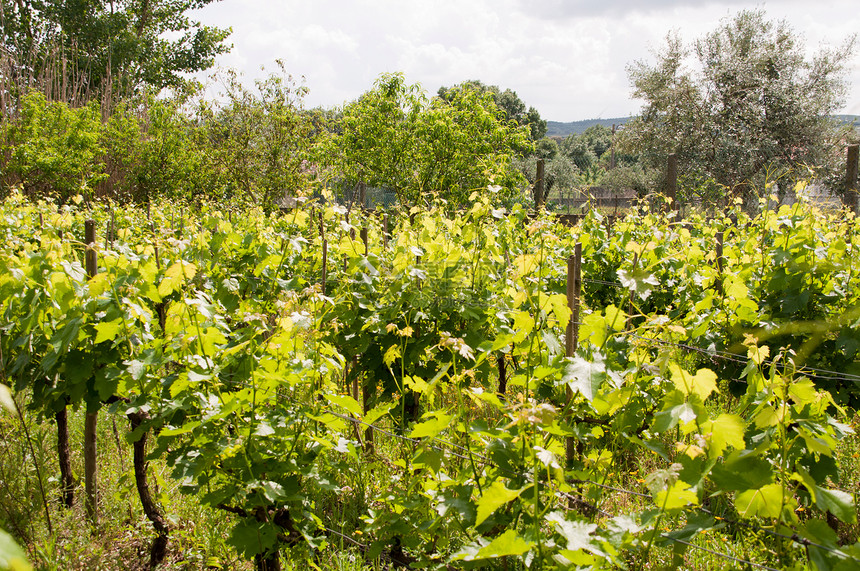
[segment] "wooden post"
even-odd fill
[[[359,389],[358,376],[356,373],[358,358],[357,356],[353,356],[350,367],[350,371],[352,374],[352,379],[351,388],[352,396],[358,403],[359,395]]]
[[[845,203],[855,215],[860,214],[860,206],[858,206],[858,156],[860,153],[860,147],[856,144],[847,146],[847,157],[845,187]]]
[[[625,331],[632,329],[633,321],[633,303],[635,295],[633,291],[630,291],[628,298],[628,307],[626,325]],[[638,263],[639,253],[635,253],[633,259],[631,271],[631,275],[634,273]]]
[[[611,136],[610,153],[610,171],[616,167],[616,160],[614,144],[614,139],[616,131],[616,124],[612,124]]]
[[[543,159],[538,159],[537,164],[536,180],[534,190],[534,199],[536,212],[540,212],[545,206],[545,181],[544,183],[545,165]]]
[[[387,247],[389,236],[389,214],[385,213],[383,216],[383,250],[387,249]]]
[[[678,210],[677,193],[678,165],[677,156],[674,152],[668,155],[667,166],[667,197],[669,200],[668,210]]]
[[[97,435],[98,409],[91,411],[88,405],[85,419],[84,438],[84,457],[85,479],[86,511],[91,523],[94,527],[98,527],[98,492],[97,457]],[[85,258],[87,275],[90,279],[97,274],[97,254],[95,248],[95,220],[85,220],[85,235],[86,251]]]
[[[567,286],[567,294],[568,306],[572,312],[566,329],[565,342],[565,350],[567,358],[572,358],[575,354],[578,344],[580,298],[581,292],[581,256],[582,248],[581,243],[576,242],[574,254],[568,257]],[[577,454],[577,441],[572,435],[565,438],[566,468],[571,469]],[[566,391],[567,404],[573,399],[573,393],[568,385]],[[574,509],[576,502],[575,497],[569,497],[569,507]]]
[[[367,256],[369,252],[369,244],[368,229],[367,227],[363,227],[360,232],[360,237],[364,244],[365,248],[365,256]]]
[[[366,380],[362,385],[362,400],[363,412],[366,414],[370,409],[371,400],[374,396],[369,383]],[[374,432],[373,427],[369,426],[365,429],[364,436],[364,448],[366,453],[371,454],[374,449]]]
[[[722,282],[723,266],[724,261],[723,258],[724,236],[723,230],[716,233],[716,262],[718,277],[715,284],[717,290],[721,295],[723,286]]]
[[[581,258],[582,246],[578,241],[575,246],[574,254],[568,257],[567,282],[567,294],[568,306],[572,312],[566,329],[565,344],[565,352],[567,357],[573,357],[578,346],[579,316],[581,285]],[[567,466],[570,467],[576,453],[576,440],[572,437],[566,437],[566,454]],[[568,403],[573,397],[572,390],[568,386],[566,392]]]
[[[323,239],[322,250],[322,285],[321,292],[322,290],[322,295],[326,295],[326,289],[327,267],[327,252],[328,248],[327,241],[324,237]]]
[[[345,253],[343,256],[343,268],[344,274],[347,270],[348,264],[348,257]],[[355,228],[350,226],[349,234],[351,241],[354,241],[356,236]],[[345,220],[349,225],[349,210],[347,210],[345,216]],[[354,250],[354,243],[353,246]]]

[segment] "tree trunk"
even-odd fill
[[[72,474],[68,430],[68,419],[67,406],[64,405],[62,409],[55,415],[57,427],[57,444],[58,458],[61,477],[61,503],[67,508],[72,508],[74,503],[74,494],[75,482]]]
[[[86,505],[87,514],[93,527],[98,527],[98,501],[97,452],[96,442],[98,413],[91,413],[87,412],[85,422],[84,445],[85,481]]]
[[[144,512],[158,535],[151,545],[150,552],[150,569],[154,569],[162,562],[166,555],[169,536],[169,526],[151,495],[147,480],[146,446],[148,431],[144,431],[133,444],[133,466],[137,490]],[[128,415],[132,432],[142,425],[143,417],[140,413],[132,413]]]
[[[257,554],[254,559],[255,569],[257,571],[281,571],[279,552],[275,551],[274,553],[262,554]]]

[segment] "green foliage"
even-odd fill
[[[251,204],[261,205],[267,210],[275,208],[275,200],[296,197],[305,187],[310,174],[309,160],[315,139],[312,117],[302,111],[302,101],[307,89],[297,84],[284,69],[283,63],[279,61],[280,74],[270,74],[266,79],[255,81],[255,92],[246,88],[235,73],[227,72],[222,81],[224,89],[220,103],[201,103],[196,111],[202,126],[196,135],[202,144],[202,152],[211,169],[212,179],[207,181],[209,194],[214,197],[233,197]]]
[[[805,165],[821,168],[825,173],[841,160],[837,149],[844,130],[834,125],[828,118],[838,107],[845,91],[844,72],[856,44],[853,37],[837,49],[822,49],[809,60],[797,34],[784,22],[768,22],[763,11],[742,11],[723,21],[717,29],[688,47],[675,36],[668,36],[665,48],[657,54],[655,65],[639,60],[628,68],[634,96],[646,100],[641,116],[625,126],[625,144],[629,150],[641,154],[649,166],[663,170],[668,153],[677,153],[682,170],[700,178],[709,178],[726,188],[727,196],[739,194],[747,198],[754,187],[762,188],[766,179],[791,174],[785,178],[785,185],[792,186]],[[701,69],[700,74],[688,67],[688,59],[694,56]]]
[[[548,196],[570,191],[579,185],[581,181],[581,173],[574,163],[560,153],[544,162],[545,190]],[[538,158],[533,156],[518,160],[516,164],[532,188],[536,181],[537,165]]]
[[[104,120],[95,104],[73,109],[63,102],[49,102],[40,93],[33,91],[23,100],[20,114],[4,122],[2,134],[3,152],[0,156],[6,190],[19,184],[30,198],[47,198],[65,202],[79,194],[122,202],[149,202],[161,199],[220,199],[229,198],[274,209],[280,199],[296,197],[314,175],[313,148],[324,127],[318,116],[304,112],[300,104],[306,90],[285,73],[257,81],[256,91],[245,88],[234,73],[223,76],[224,93],[220,102],[192,101],[185,96],[167,99],[145,94],[124,101]]]
[[[0,568],[4,571],[30,571],[32,568],[28,562],[24,552],[6,532],[0,529]]]
[[[4,184],[10,186],[20,184],[27,195],[33,197],[53,197],[63,202],[80,193],[90,194],[98,182],[105,177],[104,166],[101,159],[104,152],[101,140],[102,124],[98,107],[93,105],[73,109],[64,103],[47,101],[43,94],[31,92],[22,100],[20,113],[17,121],[3,123],[2,137]]]
[[[529,150],[531,145],[524,130],[505,121],[490,95],[474,89],[460,89],[447,99],[437,98],[429,101],[417,85],[409,86],[401,74],[381,76],[374,88],[346,107],[326,150],[328,161],[349,180],[387,188],[396,192],[401,205],[425,203],[429,194],[434,193],[455,206],[467,204],[473,191],[483,191],[490,184],[501,188],[497,198],[510,200],[520,179],[511,162],[515,156]]]
[[[106,152],[106,161],[110,174],[108,196],[117,201],[148,202],[157,198],[189,199],[216,195],[212,189],[215,176],[204,153],[206,147],[201,144],[199,129],[183,110],[178,101],[145,97],[141,105],[134,105],[129,101],[117,107],[104,126],[103,139]]]
[[[475,90],[481,93],[490,93],[496,106],[503,111],[506,119],[515,122],[518,126],[527,126],[532,141],[536,143],[545,137],[547,130],[547,122],[541,118],[539,112],[533,107],[526,108],[525,104],[514,91],[506,88],[503,92],[500,87],[493,85],[487,85],[477,80],[470,80],[451,87],[440,87],[436,95],[443,100],[452,101],[456,98],[457,93],[462,90]]]
[[[23,97],[28,89],[34,88],[66,101],[86,101],[96,96],[110,99],[114,94],[130,95],[146,88],[158,91],[165,87],[176,88],[184,84],[183,74],[196,72],[212,67],[216,55],[226,52],[230,47],[224,43],[230,31],[204,26],[189,17],[191,11],[205,7],[213,0],[155,0],[140,2],[129,0],[87,0],[72,2],[51,2],[43,0],[23,0],[4,4],[4,22],[0,38],[4,53],[10,57],[13,77],[7,78],[7,86],[15,97]]]
[[[838,364],[826,342],[853,337],[857,319],[857,219],[828,216],[801,204],[751,219],[737,211],[739,225],[693,217],[685,224],[644,208],[609,227],[593,212],[576,228],[557,227],[547,215],[532,220],[522,208],[504,211],[481,195],[467,212],[453,217],[443,206],[398,217],[385,244],[380,221],[359,211],[314,205],[319,218],[300,208],[280,218],[252,209],[235,218],[207,205],[184,217],[182,240],[173,234],[175,209],[146,213],[130,208],[120,213],[31,204],[14,194],[2,204],[0,226],[9,246],[0,253],[0,338],[4,372],[31,408],[47,412],[62,401],[148,415],[143,427],[158,434],[149,460],[165,463],[178,488],[230,522],[229,542],[244,559],[310,558],[343,536],[362,544],[368,559],[381,555],[429,568],[500,565],[617,567],[658,564],[668,551],[678,566],[705,541],[752,537],[761,547],[742,557],[780,567],[809,565],[821,569],[854,564],[860,547],[830,530],[825,521],[828,512],[846,530],[858,522],[838,448],[853,435],[844,404],[857,390],[846,374],[858,359],[846,342]],[[100,273],[88,281],[81,267],[84,251],[67,237],[79,234],[84,217],[94,217],[102,228],[115,216],[116,239],[99,250]],[[582,243],[584,286],[582,312],[573,324],[564,277],[574,244]],[[578,326],[578,349],[569,357],[562,348],[569,324]],[[724,233],[724,259],[716,260],[717,231]],[[355,239],[358,229],[367,229],[368,243]],[[844,387],[826,385],[837,374]]]

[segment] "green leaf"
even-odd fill
[[[253,434],[256,436],[264,437],[273,435],[276,432],[269,423],[265,421],[261,421],[258,425]]]
[[[450,561],[456,561],[460,560],[469,561],[502,557],[509,556],[518,556],[523,554],[530,550],[533,544],[527,541],[518,534],[515,529],[509,529],[481,548],[475,545],[467,545],[459,552],[452,557]]]
[[[0,408],[4,408],[11,412],[16,412],[16,407],[15,402],[12,396],[11,390],[6,385],[0,384]]]
[[[703,402],[714,391],[718,392],[716,384],[717,377],[715,373],[709,369],[705,368],[698,370],[696,374],[692,375],[675,363],[670,364],[671,378],[677,389],[688,395],[693,394],[700,396]]]
[[[589,314],[582,318],[582,323],[579,329],[579,339],[582,343],[587,341],[598,347],[602,346],[605,342],[610,331],[620,331],[625,327],[627,320],[627,315],[621,310],[612,304],[604,309],[603,314],[595,312]]]
[[[363,414],[363,410],[360,404],[352,397],[348,395],[326,394],[325,396],[328,401],[346,410],[357,418],[362,418]]]
[[[531,549],[532,543],[525,540],[514,529],[509,529],[495,539],[489,544],[479,550],[474,559],[485,559],[509,556],[514,556],[521,555]]]
[[[793,478],[803,483],[804,485],[813,496],[816,506],[823,511],[831,513],[843,522],[852,524],[857,522],[856,506],[854,504],[853,497],[849,494],[840,490],[834,490],[825,488],[819,485],[814,479],[803,467],[797,466],[797,472]]]
[[[736,450],[729,455],[723,463],[717,463],[711,471],[711,478],[717,487],[727,491],[759,488],[773,481],[773,467],[764,459],[749,450]]]
[[[30,571],[32,568],[26,558],[26,554],[8,533],[0,529],[0,570],[7,571]]]
[[[735,506],[740,516],[745,518],[758,517],[779,517],[784,497],[783,487],[777,483],[768,484],[758,489],[746,490],[735,495]]]
[[[439,412],[435,413],[436,417],[421,423],[415,425],[410,434],[410,438],[416,438],[433,437],[435,436],[447,428],[453,416]]]
[[[363,422],[368,424],[372,424],[382,417],[386,415],[395,405],[395,403],[381,403],[369,411],[367,413],[364,417]]]
[[[815,494],[816,504],[823,510],[831,513],[843,522],[850,524],[857,524],[857,514],[852,495],[846,492],[839,490],[817,487]]]
[[[743,449],[745,446],[744,436],[745,432],[745,424],[743,419],[737,415],[723,413],[713,420],[703,423],[702,428],[702,432],[705,436],[710,435],[710,443],[708,451],[710,457],[715,458],[722,455],[726,449],[730,446],[736,449]]]
[[[501,479],[496,479],[491,486],[484,488],[483,493],[477,504],[477,516],[475,526],[479,525],[497,509],[501,506],[517,498],[524,488],[513,490],[507,488]]]
[[[416,468],[427,467],[434,473],[438,472],[441,468],[443,457],[442,453],[434,449],[428,449],[421,449],[415,456],[413,460],[413,466]]]
[[[667,510],[671,510],[685,507],[688,505],[699,505],[697,494],[689,489],[690,485],[680,480],[678,480],[669,487],[661,490],[656,493],[654,499],[655,505],[659,508]]]
[[[622,270],[618,270],[617,274],[622,285],[643,300],[647,300],[654,287],[659,286],[659,281],[656,277],[645,270],[636,267],[633,271]]]
[[[568,521],[561,512],[552,512],[545,517],[547,521],[555,524],[558,531],[567,542],[567,549],[571,551],[585,550],[594,551],[594,547],[591,541],[591,534],[597,529],[598,525],[582,521]]]
[[[788,390],[789,394],[797,405],[802,406],[808,403],[813,403],[817,401],[818,397],[815,386],[811,380],[806,378],[797,381],[793,381],[790,385]]]
[[[396,344],[392,344],[386,351],[383,357],[383,362],[389,367],[391,367],[396,359],[401,357],[400,348]]]
[[[96,324],[95,328],[97,333],[94,343],[98,344],[105,341],[111,341],[115,339],[119,333],[119,332],[122,327],[122,319],[118,319],[108,322],[103,322]]]
[[[273,524],[257,521],[252,518],[245,518],[236,525],[231,531],[229,538],[229,542],[246,558],[251,559],[256,555],[275,548],[277,544],[277,529]]]
[[[565,368],[562,381],[568,385],[573,392],[582,394],[589,402],[593,401],[598,390],[606,378],[606,370],[602,357],[598,354],[591,361],[579,356],[574,356],[568,363]]]
[[[271,503],[277,503],[287,499],[287,493],[283,486],[276,482],[267,480],[267,481],[260,482],[264,497]]]

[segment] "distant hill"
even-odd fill
[[[615,125],[620,127],[634,117],[622,117],[624,118],[593,119],[570,122],[547,121],[547,137],[566,137],[572,134],[582,134],[585,130],[594,125],[603,125],[609,128]],[[845,123],[854,125],[860,128],[860,115],[833,115],[834,118]]]
[[[630,117],[622,117],[624,118],[593,119],[570,122],[547,121],[547,137],[566,137],[572,134],[580,134],[590,127],[596,125],[602,125],[611,128],[613,124],[619,126],[624,124],[632,118]]]

